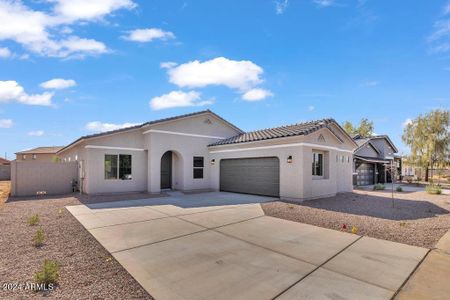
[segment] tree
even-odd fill
[[[351,135],[358,135],[362,137],[368,137],[372,136],[374,130],[374,126],[373,122],[368,120],[367,118],[362,118],[364,119],[361,119],[358,125],[359,126],[354,126],[351,122],[347,121],[343,123],[343,127],[345,131]]]
[[[448,110],[440,110],[438,109],[424,115],[420,115],[405,126],[402,138],[403,142],[410,147],[410,160],[415,164],[421,167],[425,170],[425,181],[428,181],[429,177],[429,168],[433,169],[436,165],[441,167],[447,163],[450,152],[450,135],[449,131],[450,123],[450,114]]]

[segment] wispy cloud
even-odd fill
[[[120,124],[110,123],[106,123],[98,121],[94,121],[90,122],[85,125],[85,129],[90,131],[97,132],[103,132],[120,129],[135,126],[140,124],[138,123],[124,123]]]
[[[311,112],[315,110],[315,106],[311,105],[309,106],[308,107],[308,111]]]
[[[31,136],[39,137],[44,135],[45,132],[42,130],[35,130],[37,131],[32,131],[28,132],[28,135]]]
[[[24,88],[15,81],[11,80],[6,81],[0,81],[0,103],[15,102],[28,105],[52,106],[52,99],[54,94],[50,92],[45,92],[41,94],[29,94],[25,92]]]
[[[76,82],[74,80],[70,79],[55,78],[48,81],[44,82],[40,84],[41,87],[47,89],[65,89],[67,88],[76,86]]]
[[[163,30],[158,28],[146,28],[142,29],[138,29],[134,30],[128,32],[127,35],[123,36],[124,39],[131,41],[140,42],[140,43],[151,42],[155,40],[160,40],[164,41],[172,39],[175,39],[175,35],[172,32]]]
[[[276,14],[283,14],[287,8],[289,2],[287,1],[289,0],[275,0],[275,10]]]
[[[13,121],[10,119],[0,119],[0,128],[11,128],[13,125]]]
[[[335,1],[333,0],[313,0],[314,3],[319,7],[327,7],[335,5]]]
[[[443,9],[443,17],[436,21],[433,26],[434,29],[432,33],[428,36],[427,40],[429,45],[429,52],[432,54],[445,54],[450,52],[450,3],[448,3]]]
[[[205,100],[201,100],[201,93],[194,91],[185,92],[181,91],[172,91],[170,93],[155,97],[150,100],[149,104],[152,110],[159,110],[179,107],[183,107],[202,106],[209,105],[213,103],[214,99]]]
[[[366,80],[362,82],[361,82],[360,86],[365,87],[372,87],[376,86],[380,84],[378,81],[372,80]]]
[[[412,124],[412,120],[411,118],[407,118],[402,124],[402,128],[404,128],[410,124]]]

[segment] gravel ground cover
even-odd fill
[[[64,207],[70,205],[128,199],[136,199],[149,198],[148,194],[131,194],[111,197],[107,196],[88,197],[75,195],[62,197],[48,197],[44,199],[24,198],[9,201],[0,206],[0,299],[14,299],[41,298],[46,294],[24,290],[4,290],[4,283],[20,284],[34,281],[34,274],[40,267],[45,259],[57,260],[60,264],[60,277],[56,289],[47,294],[47,298],[58,299],[153,299],[134,279],[82,226]],[[32,239],[38,228],[43,228],[46,239],[45,244],[40,248],[35,248],[32,244]],[[41,219],[37,226],[31,226],[27,225],[27,219],[37,213]]]
[[[392,207],[391,194],[387,191],[362,191],[356,190],[352,193],[340,194],[334,197],[305,201],[301,203],[288,203],[279,201],[261,204],[266,215],[337,230],[344,230],[350,232],[353,226],[357,228],[357,234],[428,248],[433,248],[437,242],[450,228],[450,195],[430,195],[424,192],[414,192],[394,193],[394,207]],[[346,229],[342,228],[345,223]]]

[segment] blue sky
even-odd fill
[[[450,109],[450,1],[311,0],[259,1],[159,1],[105,0],[98,3],[94,0],[14,1],[0,0],[0,154],[12,158],[14,152],[37,146],[67,144],[82,135],[165,117],[206,109],[211,109],[244,130],[258,129],[333,116],[340,123],[346,120],[356,122],[364,117],[374,121],[376,134],[388,134],[402,151],[407,151],[401,143],[403,122],[435,108]]]

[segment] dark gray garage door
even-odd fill
[[[357,185],[360,186],[366,185],[370,185],[374,184],[374,164],[364,163],[363,163],[357,167]]]
[[[232,159],[223,159],[220,163],[220,190],[223,191],[270,196],[279,197],[279,160],[275,157],[267,157],[265,158],[254,158]]]

